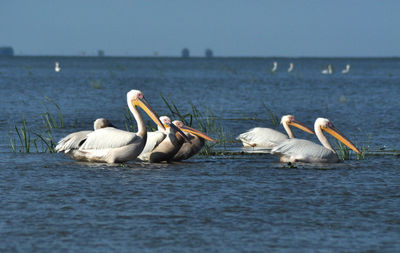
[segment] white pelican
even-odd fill
[[[271,71],[273,74],[277,69],[278,63],[277,62],[273,62],[273,69],[272,67]]]
[[[343,71],[342,69],[342,74],[347,74],[350,70],[350,64],[346,64],[346,67]]]
[[[271,153],[280,157],[281,162],[297,162],[320,163],[335,163],[339,161],[337,154],[330,144],[328,140],[322,131],[326,132],[333,136],[357,153],[361,154],[361,152],[343,135],[338,131],[328,119],[322,118],[318,118],[315,122],[314,129],[317,136],[322,145],[320,145],[310,141],[296,138],[287,140],[282,142],[272,149]]]
[[[294,135],[290,127],[290,125],[294,126],[298,128],[311,134],[315,134],[312,130],[303,124],[297,121],[293,115],[286,115],[281,118],[281,123],[288,135],[288,136],[276,130],[269,128],[263,128],[259,127],[253,128],[246,132],[239,135],[236,139],[242,141],[244,147],[261,147],[270,149],[277,145],[277,144],[290,138],[294,138]]]
[[[60,72],[61,69],[59,65],[59,62],[55,62],[55,69],[54,67],[55,72]]]
[[[79,161],[116,163],[121,163],[136,159],[143,149],[145,145],[147,137],[147,132],[146,127],[141,115],[138,110],[137,106],[141,107],[159,127],[164,128],[163,124],[161,123],[156,114],[151,108],[145,99],[142,92],[138,90],[132,90],[127,93],[127,100],[128,106],[136,121],[138,126],[138,132],[134,133],[117,129],[112,127],[101,128],[88,134],[86,139],[79,148],[70,150],[67,154],[72,158]],[[58,150],[58,152],[62,152],[64,150]]]
[[[188,137],[176,126],[172,124],[170,118],[166,116],[161,116],[160,120],[164,125],[165,129],[158,128],[158,131],[154,132],[149,132],[147,141],[145,146],[138,158],[143,161],[148,161],[154,163],[162,162],[165,161],[169,162],[174,155],[178,152],[185,140],[185,139],[189,141]]]
[[[291,62],[288,69],[288,72],[291,72],[293,70],[294,66],[292,62]]]
[[[176,120],[172,122],[175,125],[183,131],[188,137],[190,141],[191,142],[187,142],[183,143],[181,147],[171,160],[176,161],[186,160],[196,154],[201,150],[205,143],[205,140],[216,142],[218,142],[217,141],[203,133],[202,132],[187,126],[185,126],[183,122],[178,120]]]
[[[79,148],[83,143],[86,139],[87,135],[93,131],[88,130],[86,131],[81,131],[73,133],[70,134],[65,137],[59,141],[55,149],[58,152],[62,152],[68,154],[71,149],[79,149]],[[95,120],[93,126],[94,126],[94,130],[96,130],[107,127],[114,127],[110,122],[110,121],[104,118],[100,118]]]
[[[332,74],[333,73],[333,69],[331,64],[329,64],[327,69],[324,69],[320,72],[323,74]]]

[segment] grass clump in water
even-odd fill
[[[16,151],[27,153],[31,152],[30,151],[31,143],[30,132],[28,128],[27,129],[27,124],[26,120],[24,116],[22,116],[22,127],[18,128],[15,124],[14,128],[18,137],[19,142],[18,146],[14,139],[15,138],[10,138],[10,142],[13,152],[18,152]]]
[[[30,153],[33,146],[37,152],[48,152],[52,153],[55,152],[55,146],[56,144],[53,136],[52,129],[57,128],[63,128],[64,126],[63,118],[60,107],[51,99],[46,96],[43,103],[46,109],[45,112],[40,114],[42,122],[42,125],[36,129],[29,128],[26,120],[24,116],[22,116],[22,127],[14,126],[15,133],[18,137],[16,142],[14,137],[10,137],[10,144],[13,152],[17,152]],[[49,110],[46,102],[48,102],[56,108],[57,112],[57,116],[54,116]],[[32,138],[33,135],[37,138]]]
[[[89,82],[90,84],[93,89],[101,89],[102,87],[102,80],[100,79],[98,80],[90,80]]]
[[[272,125],[275,127],[277,127],[279,124],[279,118],[275,112],[273,111],[263,102],[263,106],[265,109],[268,116],[270,120]]]
[[[364,160],[365,158],[366,152],[368,151],[369,147],[369,145],[365,145],[358,146],[360,151],[361,151],[361,154],[356,153],[350,150],[346,145],[341,142],[337,140],[336,141],[337,153],[340,160],[349,160],[353,159],[351,154],[354,153],[355,153],[355,159],[358,160]]]
[[[178,119],[182,121],[185,125],[192,127],[196,122],[196,128],[210,135],[216,135],[217,137],[218,144],[226,149],[226,145],[233,143],[233,138],[227,133],[223,127],[216,123],[216,118],[213,112],[208,109],[207,108],[205,113],[201,112],[193,103],[190,103],[191,111],[186,113],[182,113],[175,104],[173,100],[168,99],[161,94],[161,97],[164,102],[170,113],[172,118]],[[199,154],[201,155],[208,156],[213,155],[217,153],[214,149],[217,143],[210,142],[206,142],[203,148]]]
[[[46,96],[45,99],[45,101],[43,103],[47,111],[41,114],[43,125],[46,129],[59,128],[64,128],[63,114],[62,116],[61,110],[57,103],[56,103],[50,98]],[[57,113],[57,117],[53,116],[47,106],[46,101],[49,102],[56,107]]]

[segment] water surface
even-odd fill
[[[43,102],[45,95],[57,102],[63,113],[65,127],[53,131],[56,140],[71,132],[91,128],[93,120],[99,117],[107,117],[116,125],[123,128],[126,92],[133,88],[142,90],[150,104],[160,115],[168,113],[159,93],[172,99],[182,112],[190,112],[191,102],[204,112],[210,111],[215,114],[217,123],[232,137],[254,126],[272,127],[265,106],[279,115],[291,113],[311,127],[316,117],[327,117],[348,137],[356,143],[373,151],[398,150],[400,96],[400,59],[307,59],[231,58],[197,59],[156,58],[86,58],[16,57],[0,59],[1,114],[0,123],[0,237],[0,251],[82,251],[86,252],[133,251],[248,251],[252,252],[285,251],[359,252],[364,251],[394,252],[399,250],[400,220],[400,179],[398,171],[399,157],[395,155],[375,156],[367,155],[365,160],[350,160],[334,165],[315,165],[299,164],[292,168],[269,154],[240,154],[208,157],[198,156],[182,163],[166,164],[152,164],[133,162],[123,165],[90,164],[76,162],[60,154],[38,153],[13,153],[9,144],[10,135],[15,137],[14,125],[20,126],[23,114],[31,129],[41,129],[41,113],[55,108]],[[321,69],[332,63],[336,71],[331,75],[321,75]],[[275,59],[279,62],[278,71],[272,75],[269,71]],[[348,62],[352,66],[349,74],[343,76],[340,72]],[[239,142],[225,148],[234,151],[242,151]],[[62,69],[59,74],[53,71],[55,61],[59,61]],[[290,62],[294,62],[294,72],[286,73]],[[296,131],[299,138],[317,139]]]

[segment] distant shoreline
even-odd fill
[[[400,59],[400,56],[340,56],[336,57],[330,56],[302,56],[298,57],[280,56],[216,56],[208,58],[203,56],[193,56],[185,58],[178,56],[89,56],[67,55],[16,55],[12,56],[4,56],[0,57],[0,59],[21,58],[106,58],[111,59],[116,58],[151,59],[180,59],[184,60],[197,59],[205,59],[209,60],[218,59],[295,59],[293,60],[300,59],[298,60],[305,59]]]

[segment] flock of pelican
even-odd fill
[[[167,116],[158,117],[144,97],[143,93],[138,90],[132,90],[127,93],[127,104],[137,124],[138,129],[137,133],[117,129],[107,120],[103,118],[95,120],[93,131],[81,131],[70,134],[60,140],[55,148],[57,152],[64,153],[71,158],[79,161],[94,162],[120,163],[137,160],[154,163],[180,161],[188,159],[200,151],[204,145],[206,140],[215,142],[217,141],[198,130],[184,125],[182,121],[173,121]],[[287,135],[273,129],[259,127],[253,128],[237,137],[242,143],[244,147],[259,147],[270,149],[272,154],[278,156],[282,162],[330,163],[339,161],[337,154],[330,144],[323,131],[333,136],[357,153],[361,154],[357,147],[335,128],[329,120],[324,118],[318,118],[314,125],[314,131],[295,119],[294,115],[286,115],[281,118],[281,123],[286,131]],[[308,133],[316,135],[322,145],[306,140],[295,138],[290,126],[298,128]],[[157,131],[147,132],[145,124],[138,107],[142,109],[154,122],[158,127]]]
[[[325,118],[317,118],[314,125],[314,131],[313,131],[303,124],[295,120],[294,116],[290,115],[286,115],[282,117],[281,123],[289,136],[287,136],[273,129],[257,127],[239,135],[237,139],[241,141],[244,147],[259,147],[269,149],[271,149],[271,154],[278,156],[281,162],[296,162],[319,163],[335,163],[340,161],[335,150],[333,149],[323,131],[333,136],[355,152],[361,155],[361,153],[356,146],[335,128],[331,121]],[[289,124],[311,134],[315,134],[322,145],[320,145],[308,140],[300,139],[295,138],[293,133],[289,126]]]
[[[107,120],[102,118],[98,119],[94,122],[94,131],[81,131],[70,134],[60,140],[55,148],[57,152],[65,153],[68,156],[78,161],[116,163],[122,163],[137,159],[150,162],[165,162],[185,160],[189,158],[201,150],[206,140],[212,141],[216,141],[200,131],[184,125],[181,121],[176,121],[172,122],[167,116],[158,117],[147,101],[146,101],[142,92],[138,90],[132,90],[127,93],[127,104],[137,124],[138,132],[134,133],[117,129]],[[138,109],[139,106],[158,126],[158,130],[154,132],[147,132],[144,121]]]
[[[324,74],[333,74],[333,68],[331,64],[328,64],[327,68],[322,70],[321,73]],[[277,70],[278,66],[278,62],[274,61],[276,62],[273,62],[273,66],[271,70],[271,73],[275,73]],[[349,73],[350,69],[350,64],[346,64],[346,68],[341,71],[343,75]],[[288,73],[292,72],[294,68],[294,64],[291,62],[289,63],[289,67],[287,71]]]

